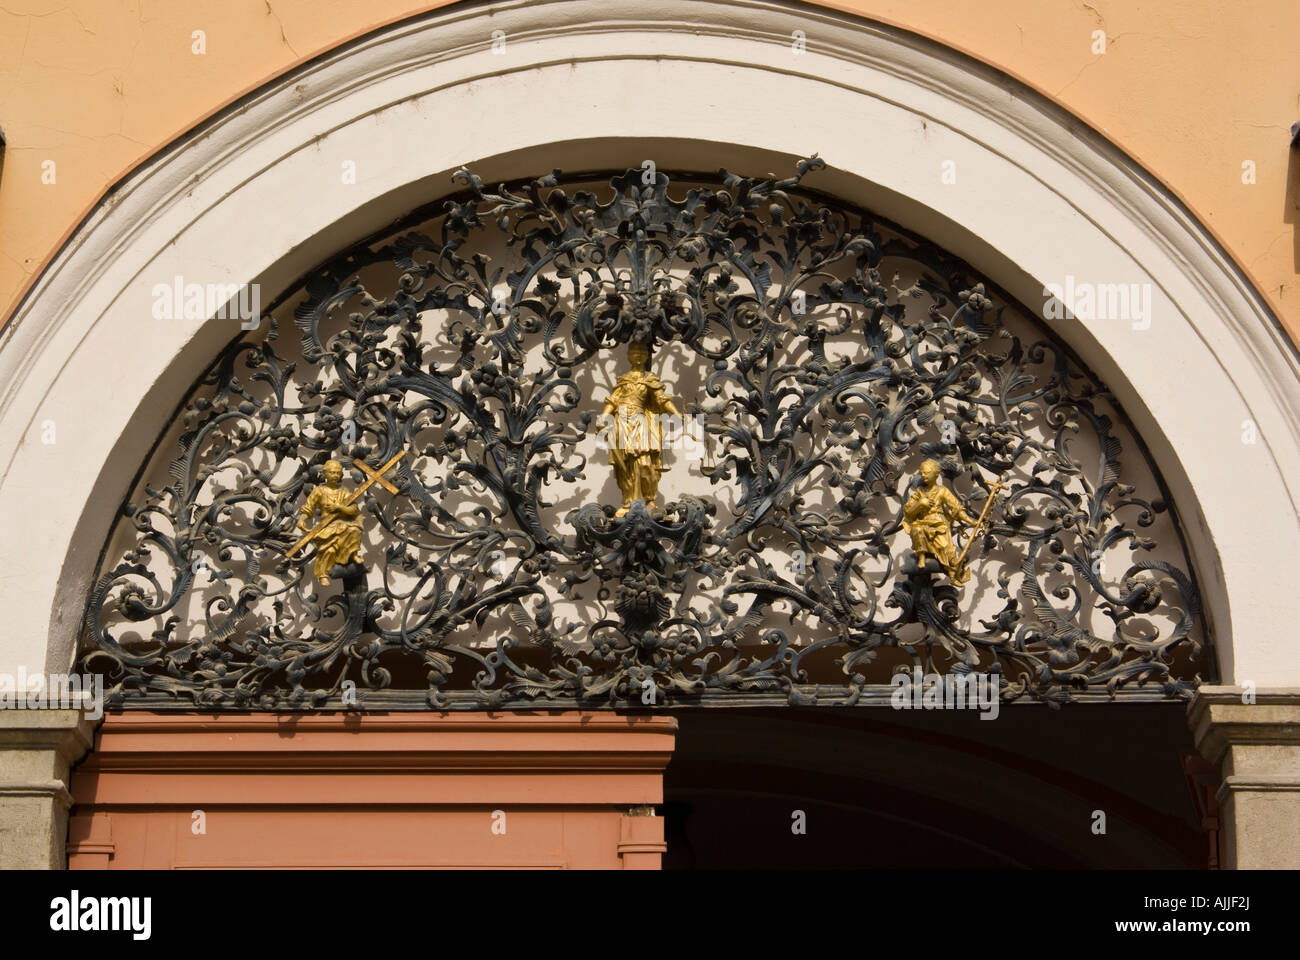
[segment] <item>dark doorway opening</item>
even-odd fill
[[[676,750],[664,778],[668,869],[933,868],[1206,868],[1208,835],[1202,830],[1181,761],[1193,748],[1182,704],[1075,704],[1056,711],[1039,705],[1005,704],[996,720],[980,720],[978,711],[896,711],[888,709],[677,710],[680,725]]]

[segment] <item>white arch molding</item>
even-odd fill
[[[174,407],[238,321],[157,321],[152,316],[152,286],[179,276],[198,282],[259,282],[268,299],[326,256],[452,188],[450,173],[466,163],[489,179],[626,166],[651,158],[664,168],[728,168],[747,175],[788,174],[796,157],[817,151],[830,165],[806,184],[873,209],[964,257],[1027,305],[1041,304],[1043,286],[1066,278],[1153,285],[1153,321],[1146,331],[1123,321],[1052,324],[1116,395],[1150,448],[1177,504],[1211,621],[1223,680],[1300,687],[1300,661],[1287,647],[1294,558],[1300,555],[1300,364],[1261,298],[1203,228],[1143,170],[1064,111],[982,64],[911,34],[818,9],[739,0],[665,0],[648,20],[637,2],[488,3],[425,15],[345,45],[251,95],[135,172],[81,225],[14,314],[0,341],[0,601],[6,615],[0,671],[66,670],[97,556],[131,479]],[[493,30],[507,33],[505,53],[491,52]],[[793,30],[806,32],[806,54],[791,49]],[[343,184],[342,164],[356,164],[356,184]],[[54,421],[56,443],[42,444],[44,422]],[[1247,420],[1257,429],[1257,443],[1242,442]],[[942,182],[947,160],[958,182]]]

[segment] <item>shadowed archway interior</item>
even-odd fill
[[[1008,707],[995,722],[981,721],[977,712],[945,711],[923,712],[815,710],[676,711],[679,728],[675,753],[664,775],[665,869],[1031,869],[1104,868],[1205,869],[1213,839],[1202,830],[1181,761],[1193,749],[1183,710],[1172,704],[1133,704],[1118,708],[1080,706],[1057,711]]]

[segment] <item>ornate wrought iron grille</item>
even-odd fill
[[[896,669],[995,674],[1003,698],[1184,697],[1206,669],[1197,590],[1158,481],[1104,390],[1025,311],[959,260],[875,216],[821,200],[798,185],[821,161],[813,157],[781,181],[730,176],[671,195],[668,176],[647,167],[614,177],[605,196],[561,186],[559,173],[492,193],[467,170],[457,176],[468,188],[418,228],[360,244],[313,272],[274,308],[263,332],[238,339],[218,357],[179,409],[172,437],[180,452],[161,481],[146,471],[125,505],[85,611],[82,668],[107,674],[112,705],[222,709],[603,706],[681,705],[886,703]],[[703,421],[704,461],[677,460],[661,514],[637,504],[620,518],[604,492],[609,466],[594,447],[600,385],[631,340],[655,344],[653,366],[672,360],[687,411]],[[911,481],[922,458],[939,460],[948,486],[978,510],[995,478],[1009,486],[973,552],[977,578],[961,592],[939,575],[908,566],[899,523]],[[299,510],[330,459],[377,468],[404,452],[388,475],[398,492],[364,494],[365,561],[324,589],[312,579],[310,549],[288,558]]]

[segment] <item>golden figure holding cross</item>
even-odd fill
[[[314,565],[314,576],[321,585],[328,587],[333,566],[361,562],[360,543],[362,528],[359,518],[360,508],[354,504],[370,486],[377,483],[393,494],[399,490],[382,476],[405,455],[403,449],[376,471],[360,460],[354,459],[353,464],[368,475],[368,479],[349,495],[340,487],[344,467],[335,460],[326,461],[322,469],[325,482],[312,491],[300,511],[299,528],[309,532],[286,552],[290,557],[309,542],[316,541],[318,547]],[[311,524],[318,512],[321,521],[313,528]]]

